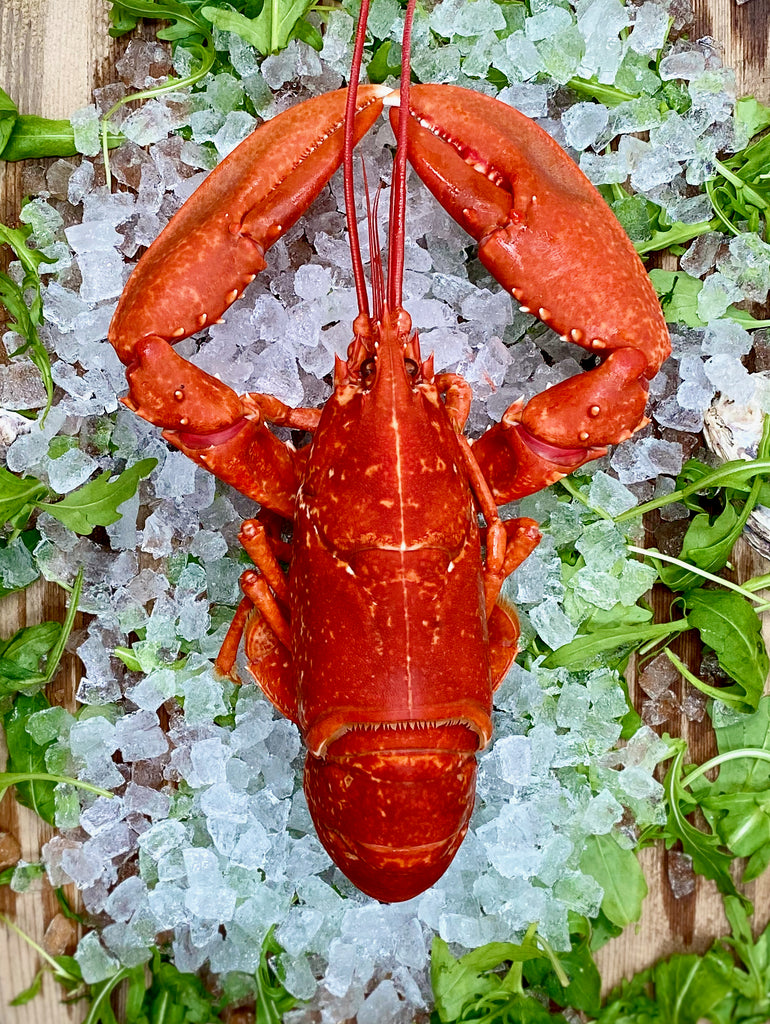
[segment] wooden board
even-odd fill
[[[126,42],[109,40],[107,3],[99,0],[0,0],[0,84],[15,100],[22,112],[64,118],[91,100],[91,88],[115,80],[114,65]],[[650,888],[641,923],[602,950],[598,959],[607,986],[674,950],[705,950],[715,936],[727,930],[714,886],[699,879],[694,895],[677,901],[671,895],[666,876],[667,856],[663,850],[649,850],[642,856]],[[708,34],[724,45],[726,63],[736,68],[739,95],[749,93],[770,102],[770,72],[766,63],[770,49],[770,0],[752,0],[739,6],[732,0],[696,0],[696,38]],[[85,1014],[81,1006],[65,1007],[60,1002],[60,988],[47,979],[43,994],[24,1007],[6,1009],[7,1002],[33,979],[39,958],[19,939],[0,927],[0,1020],[9,1024],[79,1024]],[[59,588],[37,585],[0,603],[0,635],[5,636],[20,626],[63,616],[65,602]],[[39,941],[58,907],[49,887],[42,884],[34,895],[17,896],[6,889],[0,890],[0,910],[14,918],[23,929]],[[0,809],[0,827],[20,838],[24,859],[37,860],[50,831],[8,797]],[[24,191],[24,167],[0,164],[0,221],[15,225]],[[58,675],[51,697],[55,703],[72,704],[77,668],[71,660]],[[745,547],[740,550],[738,570],[741,579],[767,569],[767,564]],[[690,735],[694,757],[700,760],[711,752],[708,729],[700,729]],[[753,895],[759,908],[770,908],[770,877],[755,884]]]

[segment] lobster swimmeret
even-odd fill
[[[167,441],[263,507],[241,530],[241,540],[256,567],[242,575],[243,598],[216,665],[230,675],[242,635],[251,671],[269,700],[299,726],[307,746],[304,791],[320,838],[333,860],[360,889],[382,901],[408,900],[436,881],[449,865],[467,830],[475,793],[476,753],[490,741],[492,696],[515,656],[518,631],[515,613],[498,602],[502,582],[539,542],[532,519],[500,520],[496,506],[543,488],[632,434],[643,423],[648,384],[670,351],[666,326],[652,286],[628,239],[596,190],[552,139],[529,119],[493,98],[454,86],[409,85],[409,44],[413,0],[406,15],[401,92],[378,86],[352,87],[303,102],[259,127],[206,179],[141,259],[122,296],[109,335],[127,368],[129,408],[163,429]],[[462,434],[472,395],[463,377],[434,373],[431,356],[425,362],[401,299],[407,158],[433,194],[476,240],[483,264],[515,298],[563,336],[601,357],[598,366],[508,409],[502,420],[471,445]],[[291,409],[270,395],[237,393],[174,353],[173,344],[217,320],[265,265],[264,253],[302,214],[342,163],[358,310],[346,360],[336,359],[333,394],[322,409]],[[372,238],[372,313],[360,255],[353,204],[353,147],[381,113],[387,104],[396,133],[387,282]],[[308,431],[312,440],[298,449],[277,439],[268,424]],[[368,5],[363,1],[350,82],[359,79]],[[291,543],[280,538],[291,523]]]

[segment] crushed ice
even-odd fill
[[[98,160],[57,161],[46,171],[45,188],[22,212],[38,247],[57,260],[46,275],[43,336],[52,353],[58,401],[45,423],[2,419],[9,469],[33,473],[64,495],[98,472],[154,456],[159,466],[109,531],[109,550],[41,515],[35,557],[20,543],[0,552],[0,578],[5,586],[23,586],[39,574],[67,583],[81,564],[86,578],[82,608],[95,616],[74,642],[84,665],[78,718],[54,708],[30,719],[32,739],[48,743],[48,765],[120,793],[114,801],[57,793],[58,833],[43,851],[51,882],[75,881],[88,910],[113,922],[81,940],[77,958],[89,983],[146,959],[157,932],[169,933],[179,969],[253,972],[266,931],[275,925],[287,988],[321,1014],[313,1020],[405,1021],[429,1002],[428,955],[433,933],[464,947],[521,936],[532,919],[557,950],[569,947],[568,914],[597,914],[602,888],[578,867],[586,837],[611,832],[631,846],[634,830],[661,818],[661,791],[651,774],[666,747],[647,726],[615,752],[626,704],[617,674],[601,666],[576,672],[515,665],[496,695],[495,742],[479,759],[478,799],[470,833],[448,872],[432,889],[406,904],[382,906],[360,895],[331,863],[315,836],[301,787],[302,753],[297,733],[251,685],[236,689],[213,678],[212,664],[238,599],[238,526],[254,507],[164,444],[157,430],[115,403],[126,382],[105,332],[136,252],[150,243],[211,167],[252,130],[256,120],[238,108],[246,94],[259,114],[270,117],[292,102],[339,86],[347,68],[353,19],[341,10],[330,15],[321,57],[299,42],[261,62],[239,37],[217,34],[238,75],[211,75],[195,93],[160,97],[121,118],[128,141],[110,158],[121,191],[108,193]],[[500,98],[541,121],[571,152],[594,183],[625,182],[679,218],[701,219],[702,206],[687,207],[687,185],[704,181],[717,151],[737,141],[732,120],[735,81],[712,47],[681,39],[665,48],[659,74],[690,97],[687,112],[661,116],[646,60],[663,45],[671,4],[586,0],[577,9],[539,4],[532,16],[483,0],[473,4],[443,0],[414,32],[417,76],[493,92],[486,71],[506,80]],[[354,307],[340,178],[271,252],[269,265],[224,320],[178,350],[238,390],[268,392],[293,405],[322,403],[330,392],[324,377],[347,347]],[[756,235],[708,232],[692,242],[681,266],[705,280],[697,306],[706,329],[678,328],[672,361],[653,386],[652,425],[582,473],[587,503],[610,517],[669,489],[716,390],[742,402],[755,390],[741,359],[751,348],[751,336],[723,314],[735,301],[764,299],[770,284],[770,247]],[[580,356],[523,313],[479,269],[464,234],[420,186],[411,183],[405,294],[425,352],[436,351],[436,369],[461,371],[475,386],[470,428],[479,434],[510,405],[578,372]],[[585,616],[635,603],[654,581],[654,571],[626,557],[621,530],[576,501],[560,502],[548,491],[520,504],[544,524],[541,546],[505,585],[519,608],[525,643],[557,648],[571,640]],[[155,43],[134,39],[118,69],[126,86],[145,89],[170,71],[166,51]],[[641,673],[645,722],[656,725],[675,709],[668,660]],[[611,106],[583,100],[565,108],[562,86],[577,74],[635,92],[640,98]],[[371,181],[383,180],[381,215],[387,217],[391,130],[383,123],[360,145]],[[87,157],[98,153],[98,115],[124,93],[117,85],[73,116],[78,146]],[[1,371],[0,394],[25,395],[21,408],[41,407],[40,387],[22,360]],[[399,45],[398,5],[381,0],[372,11],[372,30]],[[565,582],[558,551],[575,547],[585,564]],[[108,653],[129,646],[143,675]],[[687,892],[689,866],[679,864],[675,891]],[[295,248],[313,254],[298,267],[291,262]],[[277,91],[288,81],[301,83],[289,99]],[[192,130],[187,142],[169,132],[185,124]]]

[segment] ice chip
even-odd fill
[[[92,985],[111,977],[120,969],[120,962],[107,952],[101,942],[98,932],[94,930],[86,934],[79,942],[75,957],[81,971],[83,979],[88,985]]]
[[[571,147],[580,151],[584,150],[592,146],[607,127],[609,118],[608,110],[602,103],[576,103],[562,114],[562,122],[566,131],[566,140]]]

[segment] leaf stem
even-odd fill
[[[212,35],[206,37],[207,46],[194,44],[194,49],[201,60],[199,69],[183,78],[169,78],[162,84],[149,89],[127,95],[112,106],[103,117],[101,123],[101,139],[107,189],[111,191],[112,181],[109,159],[109,120],[121,107],[130,102],[151,99],[167,92],[179,90],[192,86],[205,76],[214,64],[215,56]],[[197,31],[202,31],[201,26],[192,21]],[[192,51],[193,47],[187,47],[188,52]]]
[[[584,505],[588,509],[607,521],[614,522],[613,517],[602,508],[594,505],[587,498],[572,481],[571,477],[564,477],[559,482],[570,495]]]
[[[751,462],[743,460],[735,460],[725,463],[711,473],[707,474],[690,484],[668,494],[641,504],[620,514],[613,519],[616,524],[637,517],[642,516],[648,512],[688,497],[697,492],[715,487],[727,485],[731,476],[735,475],[748,476],[764,473],[770,473],[770,459],[758,459]]]
[[[727,762],[744,758],[751,758],[770,762],[770,751],[759,748],[740,748],[717,755],[705,762],[690,773],[682,776],[681,781],[682,786],[690,786],[696,780],[712,769]]]
[[[20,928],[8,917],[4,914],[0,913],[0,920],[9,928],[17,934],[40,955],[43,959],[49,963],[57,975],[66,977],[69,980],[77,983],[80,979],[66,971],[44,948],[37,943],[25,932]]]
[[[691,572],[719,585],[732,590],[756,604],[762,604],[767,603],[741,586],[682,560],[659,552],[655,549],[645,549],[628,544],[627,550],[643,556],[677,565]]]
[[[67,613],[60,632],[59,637],[48,657],[44,679],[44,685],[50,683],[58,668],[67,641],[71,633],[78,609],[80,596],[82,589],[84,574],[83,565],[78,570],[72,589],[70,600],[68,604]]]
[[[9,787],[20,782],[34,781],[51,782],[59,784],[65,784],[91,792],[103,797],[114,798],[115,794],[110,791],[72,777],[42,772],[0,772],[0,800]]]
[[[702,681],[699,677],[695,676],[676,654],[668,648],[664,648],[663,652],[682,676],[696,688],[708,696],[713,698],[734,709],[745,708],[748,702],[741,700],[736,700],[734,687],[728,687],[723,690],[717,687],[713,687]]]

